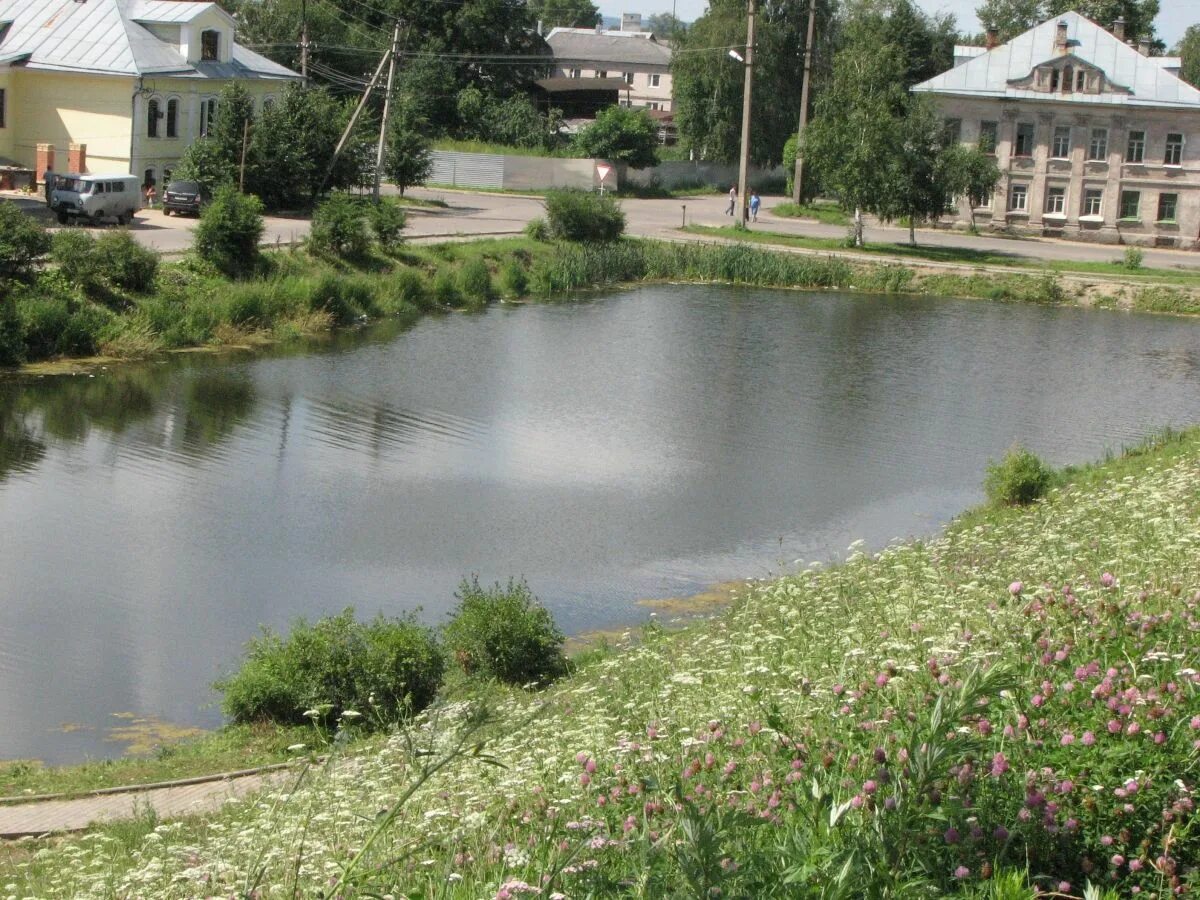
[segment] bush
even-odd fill
[[[222,709],[236,723],[266,721],[303,725],[306,710],[321,708],[332,721],[349,709],[362,715],[365,725],[379,727],[423,709],[433,700],[444,676],[445,658],[433,632],[415,622],[413,618],[388,619],[381,616],[369,623],[356,622],[352,608],[310,624],[302,619],[296,621],[286,640],[268,629],[248,644],[245,661],[237,672],[213,686],[223,694]]]
[[[120,230],[108,232],[94,242],[92,257],[99,273],[114,286],[139,293],[146,293],[153,288],[160,259],[155,252],[138,244],[128,231]]]
[[[488,589],[482,588],[476,578],[463,582],[456,597],[460,601],[451,621],[444,629],[446,645],[466,674],[492,678],[511,684],[549,683],[566,672],[567,665],[563,650],[564,636],[524,581],[509,581],[507,588],[498,584]]]
[[[58,231],[53,235],[50,254],[60,273],[71,283],[77,286],[87,294],[94,294],[100,283],[100,277],[96,262],[93,256],[96,242],[88,232],[81,229],[69,228]]]
[[[1144,253],[1140,247],[1134,246],[1128,246],[1124,252],[1123,266],[1130,271],[1135,271],[1143,267]]]
[[[612,241],[620,237],[625,227],[625,217],[618,202],[611,197],[577,190],[555,190],[547,193],[545,204],[547,212],[549,233],[553,238],[572,241]]]
[[[1045,495],[1052,483],[1052,470],[1034,454],[1026,449],[1017,446],[1010,450],[1000,462],[988,464],[985,482],[985,489],[988,499],[994,504],[1026,505]]]
[[[368,216],[373,234],[382,248],[387,249],[395,248],[403,243],[402,233],[406,225],[407,218],[405,209],[393,198],[382,198],[379,202],[371,204],[368,208]]]
[[[240,275],[250,272],[257,266],[259,258],[258,246],[263,232],[262,203],[256,196],[240,194],[232,185],[225,185],[217,189],[211,202],[203,209],[196,232],[195,247],[198,255],[228,275]]]
[[[526,270],[519,260],[510,258],[501,269],[500,280],[502,292],[508,297],[519,298],[525,295],[528,289],[528,280]]]
[[[458,304],[460,299],[454,272],[448,267],[440,267],[435,274],[432,285],[432,297],[439,305],[454,306]]]
[[[525,235],[530,239],[541,242],[545,242],[549,240],[549,230],[546,222],[544,218],[539,217],[529,221],[523,230]]]
[[[310,310],[328,312],[336,324],[349,324],[373,307],[373,296],[370,285],[365,279],[340,276],[327,272],[318,279],[310,296]]]
[[[478,257],[473,257],[464,263],[457,273],[457,285],[459,293],[463,299],[470,303],[477,304],[485,304],[494,298],[494,290],[490,274],[486,262]]]
[[[1,201],[0,206],[0,283],[16,280],[28,281],[32,276],[40,258],[49,252],[51,241],[49,233],[37,220],[26,214],[12,201]]]
[[[15,366],[24,361],[25,356],[23,327],[16,310],[14,301],[0,294],[0,366]]]
[[[313,216],[308,248],[315,254],[356,258],[364,256],[370,243],[364,206],[346,194],[336,193],[317,206]]]

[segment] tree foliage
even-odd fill
[[[645,110],[616,106],[612,106],[600,112],[593,123],[584,128],[575,138],[575,148],[580,155],[624,163],[635,169],[656,165],[658,161],[658,144],[657,129],[653,121]]]
[[[1154,20],[1159,11],[1160,0],[984,0],[977,10],[977,16],[984,27],[998,29],[1000,40],[1005,41],[1047,20],[1073,10],[1108,29],[1120,16],[1124,18],[1127,39],[1154,38]]]
[[[550,150],[560,144],[559,129],[561,122],[561,111],[553,108],[548,115],[541,113],[527,95],[521,94],[502,99],[471,85],[457,93],[456,110],[459,122],[459,135],[464,138],[522,147]]]
[[[432,168],[432,159],[429,142],[423,135],[424,123],[406,110],[402,110],[390,121],[384,166],[384,175],[399,188],[402,196],[408,187],[423,183],[429,175]]]
[[[262,204],[258,197],[239,193],[234,186],[227,184],[218,188],[211,202],[203,208],[199,225],[196,230],[195,249],[200,256],[227,274],[238,275],[252,271],[259,259],[258,244],[263,234]]]
[[[598,8],[589,0],[530,0],[529,9],[546,30],[555,26],[591,28],[600,23],[601,17]]]
[[[1000,177],[1000,172],[993,155],[984,152],[978,148],[955,143],[945,148],[938,158],[938,176],[950,196],[967,199],[971,213],[971,225],[975,227],[974,210],[987,204],[994,193]]]
[[[1200,25],[1193,25],[1188,27],[1181,41],[1173,48],[1172,53],[1182,57],[1182,66],[1180,77],[1194,86],[1200,87]]]

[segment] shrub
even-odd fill
[[[160,259],[155,252],[140,245],[127,230],[109,231],[93,243],[92,258],[100,275],[118,288],[145,294],[153,288]]]
[[[364,206],[346,194],[335,193],[317,206],[313,216],[308,246],[314,254],[357,258],[365,254],[370,243]]]
[[[1128,246],[1124,252],[1123,265],[1128,270],[1135,271],[1143,267],[1144,253],[1140,247],[1136,246]]]
[[[498,584],[485,590],[474,576],[470,581],[464,581],[455,597],[460,601],[451,621],[444,629],[445,643],[467,675],[477,675],[512,684],[547,683],[564,674],[567,667],[563,649],[564,637],[549,613],[531,592],[526,582],[510,580],[506,588]]]
[[[568,190],[556,190],[547,193],[545,203],[550,234],[553,238],[572,241],[612,241],[620,237],[625,227],[625,217],[618,202],[611,197],[582,191]]]
[[[368,208],[368,216],[373,234],[383,249],[392,249],[403,243],[403,231],[406,226],[407,217],[404,209],[394,198],[382,198],[379,202],[371,204]]]
[[[458,304],[460,298],[458,293],[457,284],[453,271],[448,267],[440,267],[435,274],[432,285],[432,296],[437,303],[443,305],[454,306]]]
[[[478,257],[473,257],[464,263],[457,273],[457,287],[462,298],[468,302],[476,304],[485,304],[494,298],[494,290],[490,274],[486,262]]]
[[[328,312],[336,324],[347,324],[352,322],[374,305],[370,285],[363,279],[345,277],[327,272],[320,277],[314,286],[310,298],[310,310]]]
[[[426,309],[431,308],[428,286],[419,271],[408,267],[403,267],[395,270],[386,282],[383,294],[387,303],[411,305],[419,309]]]
[[[50,254],[59,271],[66,279],[89,295],[94,293],[100,282],[100,277],[94,255],[96,242],[87,231],[75,228],[68,228],[59,231],[53,235]]]
[[[531,239],[541,242],[545,242],[549,240],[549,230],[546,222],[544,218],[539,217],[528,222],[524,229],[524,234]]]
[[[1029,450],[1016,446],[1010,450],[1000,462],[988,464],[985,482],[985,490],[988,498],[992,503],[1011,505],[1026,505],[1045,495],[1052,483],[1052,470]]]
[[[528,289],[528,280],[526,270],[519,260],[510,257],[501,270],[500,279],[502,292],[508,297],[519,298],[525,295]]]
[[[286,639],[268,630],[248,643],[245,661],[237,672],[213,685],[223,694],[222,709],[236,723],[264,721],[302,725],[307,709],[320,708],[333,720],[349,709],[360,714],[367,726],[381,726],[425,708],[434,698],[444,676],[445,658],[433,632],[410,618],[389,619],[381,616],[369,623],[356,622],[352,608],[310,624],[302,619],[296,621]]]
[[[24,361],[25,349],[23,327],[20,319],[17,314],[15,301],[0,294],[0,366],[15,366]]]
[[[30,280],[40,258],[50,251],[50,235],[38,221],[26,214],[12,201],[1,201],[0,206],[0,283],[16,280]]]
[[[195,247],[199,256],[228,275],[240,275],[251,271],[257,266],[259,258],[258,246],[263,232],[262,203],[256,196],[240,194],[232,185],[225,185],[217,189],[211,202],[203,209],[196,232]]]

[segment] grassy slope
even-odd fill
[[[898,896],[990,896],[983,878],[1003,869],[1077,898],[1089,876],[1127,897],[1135,887],[1153,897],[1195,882],[1200,846],[1193,815],[1197,774],[1200,557],[1200,430],[1135,455],[1070,475],[1046,500],[1027,510],[978,510],[932,542],[904,544],[760,585],[747,592],[727,615],[671,636],[649,628],[638,645],[598,659],[544,695],[494,692],[486,701],[494,723],[472,731],[469,703],[435,710],[407,738],[434,755],[414,758],[400,736],[379,752],[320,773],[285,798],[233,804],[219,817],[94,836],[20,860],[5,874],[15,896],[153,898],[236,893],[255,883],[263,896],[306,896],[329,887],[358,849],[368,848],[345,877],[356,892],[427,897],[519,897],[525,883],[570,896],[696,896],[715,888],[734,898],[849,896],[890,889]],[[459,757],[431,776],[426,771],[466,730],[490,760]],[[390,823],[375,815],[400,800]]]

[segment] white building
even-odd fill
[[[545,38],[554,55],[554,76],[579,79],[594,78],[620,78],[627,86],[620,99],[621,105],[666,112],[672,111],[671,49],[659,42],[651,32],[555,27]]]
[[[934,96],[949,125],[963,141],[995,154],[1002,178],[991,204],[975,211],[976,220],[1017,232],[1103,242],[1195,248],[1200,237],[1200,92],[1177,77],[1179,59],[1150,56],[1125,42],[1122,22],[1116,23],[1112,32],[1072,11],[1019,35],[1007,43],[988,48],[959,47],[955,49],[956,67],[912,88]],[[959,220],[968,222],[971,211],[964,204]]]

